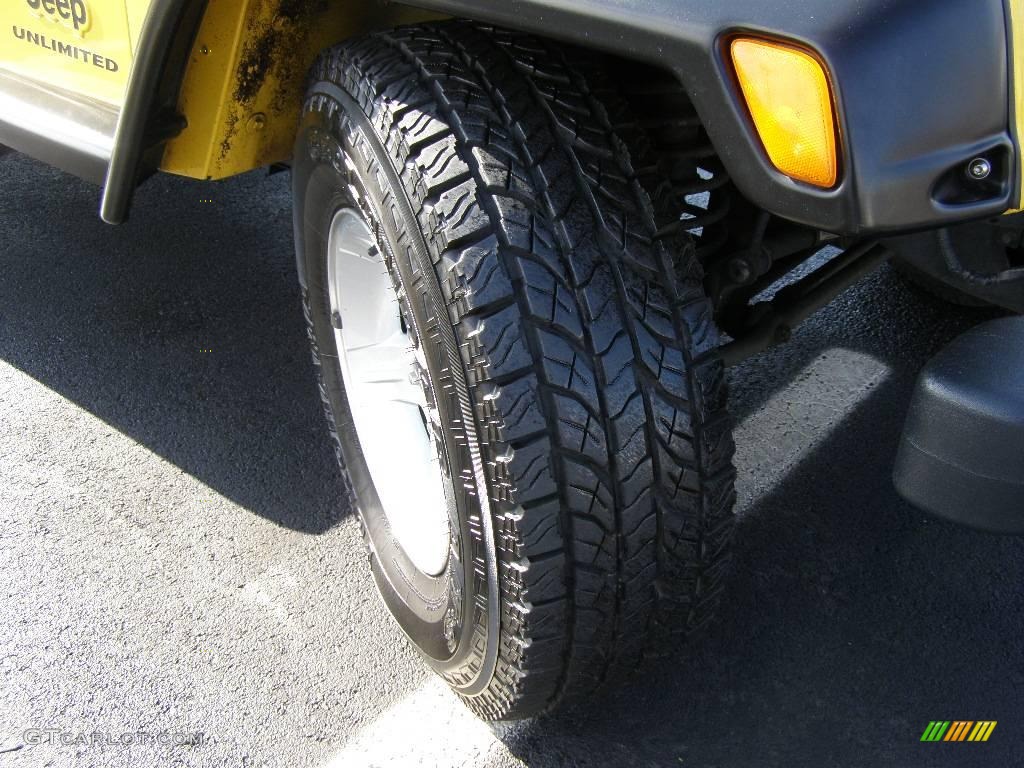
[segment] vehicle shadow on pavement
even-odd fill
[[[99,190],[93,186],[16,154],[4,160],[6,177],[18,186],[19,207],[2,211],[7,247],[0,254],[0,357],[240,505],[284,527],[310,533],[324,532],[348,512],[340,503],[338,472],[324,426],[303,324],[293,258],[289,175],[271,177],[256,172],[215,184],[157,174],[137,191],[131,221],[114,228],[97,218]],[[881,306],[894,297],[876,294],[904,290],[891,279],[875,279],[870,290],[855,288],[837,301],[849,303],[843,323],[809,322],[788,346],[758,357],[731,374],[733,413],[739,419],[763,406],[773,392],[783,389],[823,347],[857,339],[851,324],[862,323],[866,339],[873,333],[867,313],[857,313],[858,303]],[[966,323],[932,309],[902,318],[904,329],[949,339]]]
[[[324,426],[305,336],[293,263],[289,177],[253,173],[216,184],[158,175],[139,188],[130,222],[114,228],[97,219],[98,188],[18,155],[4,159],[5,176],[17,187],[18,207],[1,211],[7,237],[0,258],[0,357],[236,503],[286,528],[312,533],[324,532],[346,513],[339,501],[338,473]],[[795,343],[752,361],[732,376],[734,412],[739,418],[760,407],[773,391],[783,388],[831,339],[827,323],[800,331]],[[821,335],[811,344],[799,344],[799,335]]]
[[[157,175],[139,189],[130,222],[113,228],[98,220],[99,189],[16,155],[4,160],[6,178],[19,185],[17,209],[2,211],[6,245],[0,255],[0,358],[67,398],[232,501],[284,527],[315,534],[327,530],[347,512],[340,505],[338,472],[326,432],[304,329],[291,240],[290,189],[287,174],[270,178],[255,173],[217,185]]]
[[[672,657],[648,665],[637,678],[579,708],[518,726],[495,729],[508,748],[529,766],[594,765],[623,766],[946,766],[1024,765],[1024,729],[1018,721],[1024,706],[1024,642],[1019,618],[1024,612],[1024,543],[957,527],[922,515],[897,498],[889,479],[899,431],[914,376],[907,372],[882,383],[768,493],[743,512],[735,538],[734,577],[725,589],[720,617],[707,634]],[[923,744],[918,740],[930,719],[994,719],[1000,723],[988,744]]]

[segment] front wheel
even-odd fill
[[[381,33],[331,49],[315,65],[294,154],[295,222],[299,272],[321,392],[349,496],[364,525],[373,575],[387,606],[426,660],[478,714],[495,720],[530,716],[585,695],[617,672],[635,666],[658,642],[706,624],[718,599],[732,524],[732,446],[717,335],[690,240],[664,224],[674,213],[656,209],[646,190],[657,184],[639,127],[623,122],[623,102],[590,64],[543,42],[454,21]]]

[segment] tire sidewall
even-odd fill
[[[499,600],[494,546],[487,490],[475,437],[475,422],[464,369],[424,237],[388,154],[355,99],[332,84],[321,84],[333,92],[308,100],[297,138],[292,169],[298,266],[324,398],[334,422],[339,457],[369,544],[371,568],[381,596],[398,623],[431,664],[458,691],[471,695],[488,684],[497,654]],[[446,483],[450,514],[448,565],[436,578],[418,571],[392,534],[362,455],[341,377],[335,331],[331,321],[327,274],[327,243],[331,220],[341,207],[359,210],[376,236],[413,325],[428,368],[431,394],[440,416],[440,437],[451,481]]]

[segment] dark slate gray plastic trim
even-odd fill
[[[922,509],[948,519],[993,532],[1024,534],[1024,317],[1010,317],[979,325],[954,341],[931,360],[920,375],[905,426],[894,472],[894,483],[902,496]]]
[[[189,10],[205,6],[205,0],[153,0],[147,14],[139,40],[114,138],[113,150],[106,178],[100,212],[101,218],[108,223],[121,223],[126,219],[135,187],[140,179],[143,154],[149,147],[148,138],[154,128],[153,122],[160,104],[161,88],[169,77],[180,79],[182,73],[167,73],[167,64],[175,46],[190,46],[195,29],[183,31],[182,27]]]

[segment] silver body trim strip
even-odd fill
[[[118,118],[118,108],[105,103],[86,99],[55,87],[0,70],[0,143],[95,183],[103,184],[109,166]]]

